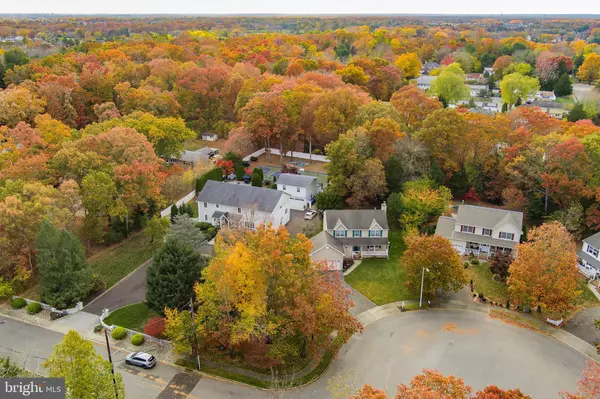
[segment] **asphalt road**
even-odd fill
[[[307,386],[287,392],[285,398],[314,399],[331,398],[327,388],[327,381],[335,375],[345,375],[349,385],[360,386],[365,383],[385,389],[393,396],[396,384],[407,383],[424,368],[431,368],[462,377],[477,390],[492,384],[506,389],[517,388],[537,399],[558,398],[561,391],[576,391],[576,381],[584,367],[585,357],[557,340],[531,331],[517,328],[489,318],[484,313],[465,311],[428,311],[395,314],[368,325],[362,335],[354,336],[341,350],[337,359],[319,380]],[[274,397],[274,394],[241,385],[188,374],[175,367],[159,364],[154,370],[146,371],[124,365],[123,360],[126,353],[118,352],[113,355],[118,371],[123,375],[127,398],[200,398],[204,399],[263,398]],[[0,317],[0,354],[7,354],[25,362],[29,369],[43,371],[40,364],[51,353],[52,347],[61,339],[61,334]],[[97,344],[96,349],[105,356],[107,349]]]
[[[589,343],[595,345],[600,343],[600,329],[596,328],[595,324],[595,320],[600,320],[600,307],[592,307],[579,312],[574,318],[569,321],[564,329]]]
[[[144,301],[146,296],[146,273],[148,268],[152,261],[151,260],[141,266],[128,276],[112,287],[85,307],[84,310],[89,313],[100,315],[104,309],[114,310],[127,305]]]

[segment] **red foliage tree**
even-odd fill
[[[165,322],[164,318],[160,317],[154,317],[149,320],[144,327],[144,333],[151,336],[158,338],[162,338],[165,330]]]

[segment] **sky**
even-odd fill
[[[243,14],[252,13],[285,14],[362,14],[369,13],[386,14],[391,13],[414,14],[483,14],[487,15],[508,14],[600,14],[600,0],[590,0],[569,1],[563,0],[453,0],[340,0],[166,0],[26,0],[0,0],[0,13],[110,14]]]

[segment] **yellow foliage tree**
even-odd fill
[[[403,54],[398,57],[395,62],[396,66],[401,70],[405,79],[413,79],[419,76],[422,64],[417,54],[413,52]]]

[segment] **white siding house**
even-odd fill
[[[319,188],[317,184],[317,177],[312,176],[282,173],[277,180],[277,190],[284,192],[290,196],[289,207],[296,210],[304,210],[310,208],[314,202],[315,196],[319,193]]]
[[[251,229],[255,229],[258,225],[271,223],[275,228],[286,225],[290,221],[289,196],[281,191],[259,187],[255,187],[242,184],[218,182],[209,180],[197,197],[198,209],[198,221],[207,222],[219,227],[239,227]]]
[[[437,224],[436,233],[449,239],[457,251],[462,255],[472,254],[477,256],[482,255],[489,257],[493,255],[496,250],[515,255],[514,248],[520,241],[522,233],[523,214],[519,212],[469,205],[460,205],[456,213],[451,217],[440,216]]]
[[[585,276],[591,279],[600,278],[600,232],[599,232],[583,240],[582,248],[578,253],[578,268]]]

